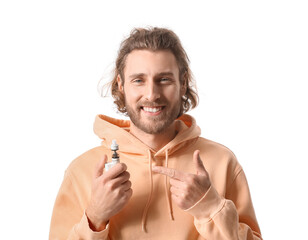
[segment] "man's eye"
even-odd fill
[[[141,79],[136,79],[132,81],[135,83],[142,83],[144,81]]]
[[[170,81],[170,79],[168,78],[161,78],[160,81],[163,82]]]

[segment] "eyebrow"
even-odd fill
[[[143,73],[135,73],[137,74],[133,74],[128,77],[131,79],[145,76],[147,74]],[[155,75],[156,76],[173,76],[175,75],[171,72],[162,72]]]
[[[156,75],[158,76],[173,76],[175,75],[171,72],[162,72],[158,74]]]
[[[135,73],[137,74],[133,74],[128,77],[131,79],[139,77],[145,76],[145,74],[143,73]]]

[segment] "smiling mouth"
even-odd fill
[[[142,108],[145,112],[156,113],[162,110],[164,108],[162,107],[147,107],[143,106]]]

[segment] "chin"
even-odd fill
[[[163,121],[162,119],[161,122],[152,122],[148,123],[140,122],[141,121],[134,123],[136,127],[143,131],[144,132],[150,134],[159,134],[165,132],[170,126],[173,122],[174,121],[170,121],[170,119]]]

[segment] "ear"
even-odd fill
[[[184,96],[187,90],[187,80],[188,82],[187,78],[187,74],[186,72],[183,76],[183,79],[181,85],[181,96]]]
[[[119,74],[117,77],[118,90],[122,93],[124,92],[124,87],[122,83],[123,82]]]

